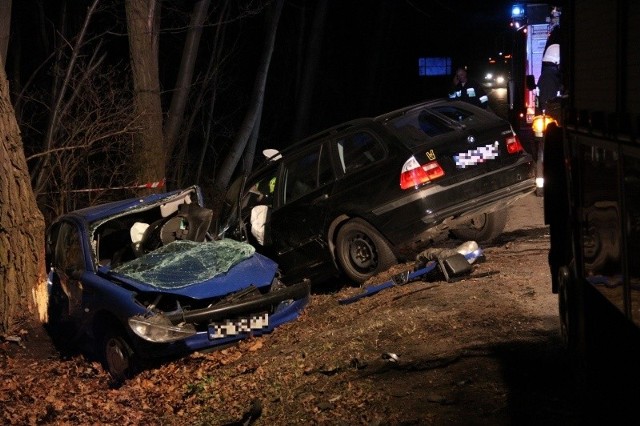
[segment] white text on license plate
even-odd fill
[[[247,333],[253,330],[258,330],[267,328],[269,324],[268,313],[264,313],[262,314],[254,315],[248,318],[242,318],[224,321],[217,323],[213,323],[209,325],[209,338],[212,339],[234,336],[243,333]]]
[[[466,168],[486,161],[495,159],[499,154],[499,143],[496,141],[495,143],[488,145],[475,148],[453,156],[457,168]]]

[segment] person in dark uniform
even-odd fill
[[[561,39],[559,22],[560,12],[558,8],[554,8],[552,12],[551,27],[550,31],[543,54],[541,69],[541,74],[537,82],[538,93],[537,114],[540,114],[544,109],[548,114],[552,107],[548,102],[558,97],[558,95],[562,88],[560,64],[560,39]]]
[[[453,87],[449,93],[449,99],[454,100],[461,100],[486,109],[488,105],[489,100],[488,96],[480,84],[473,80],[468,78],[467,71],[464,67],[459,67],[456,71],[453,80]]]

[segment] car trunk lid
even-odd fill
[[[436,180],[442,185],[452,184],[493,171],[514,163],[524,154],[521,144],[509,124],[497,117],[479,116],[465,125],[450,119],[436,112],[425,108],[412,111],[394,120],[388,127],[411,154],[408,158],[402,173],[405,180],[408,172],[419,168],[418,173],[433,174],[431,178],[420,183]],[[411,186],[403,183],[403,189]]]

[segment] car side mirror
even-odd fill
[[[536,89],[535,77],[532,75],[527,75],[526,78],[526,82],[525,82],[527,89],[531,91]]]

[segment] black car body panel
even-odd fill
[[[353,120],[312,136],[285,150],[248,178],[245,185],[234,184],[235,192],[228,194],[227,224],[236,238],[250,240],[259,251],[277,260],[284,273],[285,281],[306,277],[319,280],[342,270],[336,259],[336,245],[340,229],[349,219],[360,218],[375,229],[378,245],[386,244],[397,257],[404,247],[443,232],[478,215],[506,208],[517,199],[535,190],[533,159],[522,148],[509,123],[490,112],[457,101],[435,100],[397,110],[377,117]],[[263,242],[256,242],[252,235],[250,212],[256,204],[264,204],[267,217]],[[433,174],[433,179],[412,184],[415,171]],[[262,201],[251,200],[254,195],[262,197]],[[401,183],[406,174],[409,183]]]

